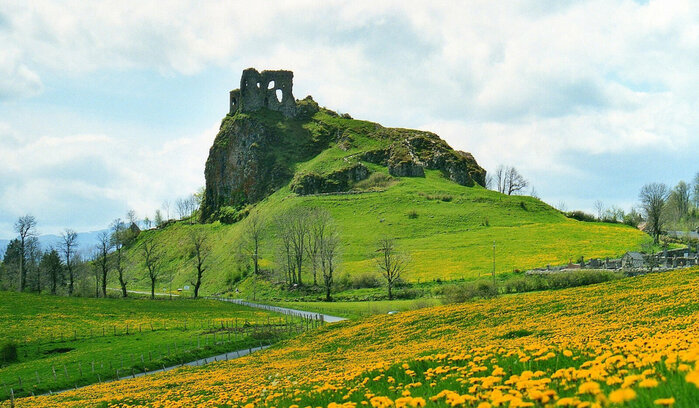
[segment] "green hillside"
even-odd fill
[[[295,322],[279,314],[221,301],[182,299],[167,300],[78,298],[8,292],[0,292],[0,321],[4,322],[0,335],[0,381],[5,385],[0,390],[0,401],[10,397],[9,388],[17,396],[59,390],[92,383],[190,361],[235,350],[271,343],[288,336],[286,330],[280,330],[283,324]],[[8,354],[7,350],[16,346],[16,358]]]
[[[369,152],[401,142],[402,138],[425,138],[435,145],[423,154],[451,154],[452,150],[435,135],[424,132],[385,128],[373,123],[338,117],[321,110],[308,119],[285,119],[273,112],[263,110],[259,113],[230,116],[225,119],[216,144],[225,144],[222,135],[239,120],[254,120],[287,140],[274,151],[275,163],[282,161],[291,168],[292,174],[283,186],[253,206],[246,207],[267,222],[260,257],[264,270],[274,271],[277,241],[274,220],[285,211],[298,206],[325,208],[332,215],[342,240],[340,274],[354,275],[375,272],[374,255],[376,241],[383,236],[396,238],[399,249],[410,256],[410,264],[404,278],[410,282],[475,278],[491,272],[493,267],[493,244],[495,244],[495,270],[499,274],[552,264],[561,264],[581,257],[615,257],[638,247],[647,239],[646,234],[625,225],[581,222],[569,219],[553,208],[535,198],[524,196],[508,196],[488,190],[475,183],[470,187],[453,182],[446,171],[426,168],[424,177],[392,177],[385,166],[361,160]],[[166,276],[173,274],[175,287],[187,286],[194,272],[188,236],[193,229],[206,232],[212,247],[209,271],[204,280],[203,293],[217,293],[233,289],[241,274],[235,263],[237,249],[242,241],[245,220],[230,225],[215,222],[206,224],[172,223],[163,229],[144,231],[126,253],[131,261],[129,272],[133,287],[147,287],[139,246],[144,239],[156,239],[164,250]],[[312,174],[322,177],[357,164],[364,165],[371,174],[384,174],[389,181],[372,186],[371,179],[350,183],[347,193],[298,195],[292,191],[303,177]],[[297,149],[315,150],[320,153],[301,155]],[[328,138],[326,134],[340,134],[345,136]]]

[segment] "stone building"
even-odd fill
[[[293,72],[284,70],[266,70],[259,72],[253,68],[249,68],[244,70],[241,77],[240,88],[230,92],[230,114],[232,115],[239,111],[242,112],[252,112],[264,108],[274,111],[280,112],[287,117],[292,117],[296,115],[297,109],[296,102],[292,92],[293,84]]]

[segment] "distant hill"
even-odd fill
[[[79,232],[77,236],[78,249],[79,251],[90,250],[97,244],[98,233],[109,230],[97,230],[99,231]],[[39,242],[43,250],[46,250],[52,247],[58,247],[60,243],[61,239],[60,235],[46,234],[38,237]],[[5,249],[11,240],[0,240],[0,253],[4,253]]]

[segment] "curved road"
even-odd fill
[[[276,312],[289,315],[324,321],[324,322],[331,323],[347,320],[346,318],[324,314],[317,313],[294,309],[250,302],[240,299],[218,298],[212,298],[211,299],[234,303],[242,305]]]

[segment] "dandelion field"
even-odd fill
[[[282,342],[272,348],[242,359],[198,368],[187,368],[144,378],[94,386],[49,397],[20,399],[18,406],[84,406],[339,407],[418,407],[422,406],[507,407],[590,407],[617,406],[640,407],[656,406],[695,407],[699,400],[699,268],[618,280],[579,288],[505,296],[492,300],[436,307],[333,324]]]

